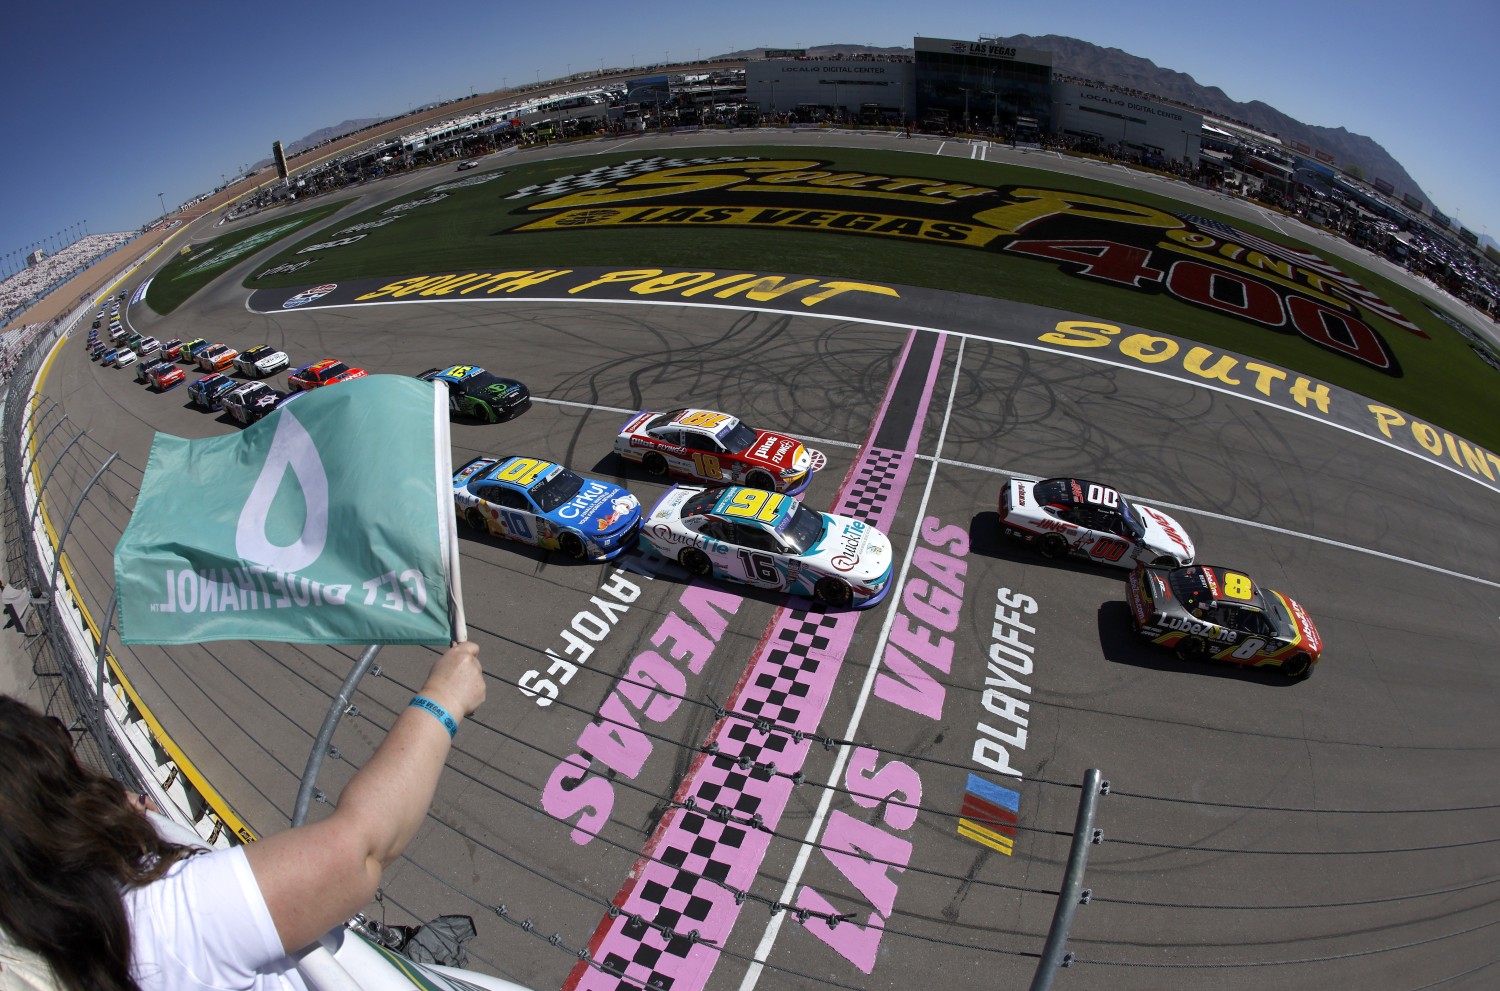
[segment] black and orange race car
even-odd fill
[[[1284,594],[1257,586],[1246,574],[1222,567],[1197,565],[1167,569],[1141,564],[1127,577],[1127,596],[1136,632],[1151,642],[1173,650],[1181,661],[1216,659],[1247,667],[1276,666],[1291,679],[1307,678],[1318,661],[1324,644],[1314,623],[1300,604]]]

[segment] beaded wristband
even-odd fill
[[[409,707],[417,707],[430,713],[441,722],[448,732],[451,738],[455,737],[458,728],[457,723],[444,707],[423,695],[417,695],[409,702]]]

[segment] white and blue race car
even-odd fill
[[[873,526],[855,518],[823,513],[808,509],[792,496],[744,486],[706,488],[678,485],[665,494],[645,520],[640,535],[641,548],[678,562],[694,576],[721,578],[816,599],[830,606],[863,608],[878,603],[889,590],[894,557],[890,539]]]
[[[458,517],[475,530],[551,550],[559,550],[573,558],[599,561],[612,559],[632,545],[640,524],[642,510],[636,497],[617,485],[584,477],[547,460],[521,456],[477,457],[460,468],[453,477],[455,505]]]

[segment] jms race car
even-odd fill
[[[235,368],[241,373],[254,378],[263,378],[288,367],[289,359],[285,353],[267,344],[253,346],[238,354],[234,360]]]
[[[626,490],[611,483],[585,478],[562,466],[542,459],[516,456],[474,458],[457,471],[453,478],[455,506],[458,517],[472,529],[548,549],[556,549],[576,559],[607,560],[615,557],[632,545],[640,524],[641,508],[637,499]]]
[[[1169,569],[1138,565],[1127,581],[1127,596],[1136,630],[1143,638],[1174,651],[1180,660],[1194,661],[1212,658],[1248,667],[1278,666],[1287,678],[1298,679],[1308,676],[1319,659],[1323,642],[1314,624],[1300,603],[1278,592],[1261,588],[1244,574],[1217,566],[1191,566]]]
[[[788,495],[745,486],[705,488],[678,485],[668,491],[654,507],[641,528],[641,548],[678,562],[694,576],[720,578],[809,597],[836,607],[867,607],[880,601],[889,590],[894,556],[889,538],[874,527],[858,519],[813,511]]]
[[[1031,543],[1041,554],[1053,560],[1076,554],[1098,562],[1133,568],[1140,562],[1168,568],[1189,564],[1195,559],[1193,542],[1179,523],[1160,510],[1127,500],[1111,487],[1080,479],[1054,477],[1033,483],[1013,478],[1000,492],[999,515],[1003,533]]]
[[[526,386],[517,380],[499,377],[477,366],[467,365],[455,365],[444,368],[432,368],[418,375],[419,380],[443,382],[448,392],[450,413],[454,415],[470,416],[492,424],[515,416],[530,407],[530,393]]]
[[[809,450],[798,439],[778,433],[749,427],[732,415],[703,409],[681,408],[667,412],[641,411],[623,426],[616,439],[615,451],[622,458],[640,463],[647,473],[658,476],[673,474],[717,484],[739,483],[756,488],[793,494],[803,491],[827,460],[821,452]]]

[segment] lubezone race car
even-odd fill
[[[470,416],[492,424],[515,416],[530,407],[530,393],[526,386],[517,380],[499,377],[477,366],[467,365],[454,365],[444,368],[433,368],[417,375],[420,380],[442,382],[448,393],[450,413],[454,415]]]
[[[1148,641],[1172,650],[1183,661],[1215,659],[1248,667],[1277,666],[1287,678],[1306,678],[1320,659],[1323,642],[1315,625],[1300,603],[1274,590],[1261,588],[1244,574],[1224,567],[1195,565],[1171,569],[1138,565],[1127,579],[1127,596],[1136,632]]]
[[[807,487],[815,473],[827,463],[822,452],[807,449],[801,441],[787,435],[749,427],[732,415],[703,409],[681,408],[666,412],[640,411],[618,433],[614,449],[619,457],[641,464],[647,473],[657,476],[678,475],[714,484],[737,484],[795,495]]]
[[[456,516],[477,531],[568,554],[571,558],[601,561],[615,558],[633,544],[641,520],[641,506],[634,496],[618,485],[584,477],[547,460],[521,456],[477,457],[461,467],[453,477]]]
[[[678,562],[694,576],[720,578],[816,599],[832,607],[866,607],[878,603],[889,590],[894,557],[889,537],[862,520],[810,510],[791,496],[745,485],[708,488],[679,485],[666,492],[645,520],[639,537],[642,549]]]
[[[1056,560],[1074,554],[1099,562],[1130,568],[1142,563],[1169,568],[1193,563],[1195,546],[1182,525],[1160,510],[1128,500],[1110,486],[1075,478],[1050,478],[1033,483],[1014,478],[1001,491],[997,508],[1004,533],[1033,544],[1043,556]]]

